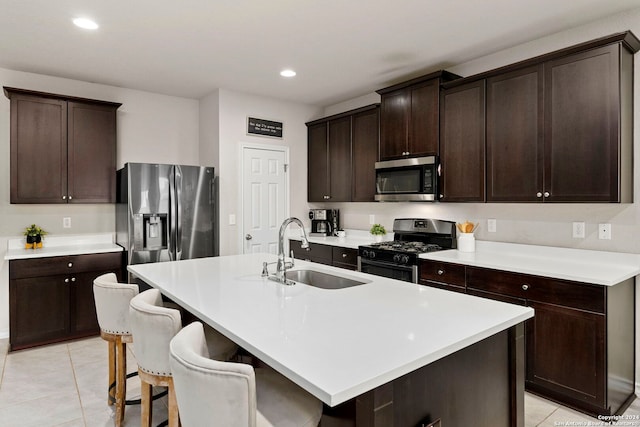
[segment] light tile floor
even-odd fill
[[[114,409],[106,404],[107,372],[107,343],[98,337],[47,346],[7,354],[8,340],[0,340],[0,427],[50,426],[79,427],[113,427]],[[554,427],[571,425],[588,426],[607,425],[593,418],[533,395],[525,394],[525,427]],[[167,418],[166,397],[155,401],[153,411],[153,426]],[[128,406],[125,412],[125,426],[140,426],[140,406]],[[139,397],[139,380],[135,377],[128,381],[128,399]],[[624,415],[640,416],[640,400],[636,399]],[[129,344],[127,361],[129,373],[135,369],[135,357]],[[640,427],[640,420],[627,419],[623,425]]]

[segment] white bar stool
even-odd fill
[[[112,273],[108,273],[95,278],[93,286],[94,298],[98,322],[100,329],[101,338],[108,342],[109,360],[108,395],[108,405],[116,405],[115,427],[121,426],[124,416],[124,408],[126,403],[138,403],[134,401],[126,402],[126,378],[136,374],[126,375],[126,344],[133,342],[129,322],[129,304],[131,299],[139,293],[138,285],[118,283],[116,275]]]
[[[180,411],[183,427],[210,426],[235,427],[264,427],[269,426],[306,427],[317,426],[322,416],[322,403],[310,394],[293,383],[283,376],[269,369],[255,369],[250,365],[238,363],[216,361],[209,358],[208,345],[201,322],[193,322],[177,333],[170,343],[170,361],[177,401]]]
[[[135,342],[135,354],[138,364],[138,371],[142,386],[141,399],[141,425],[147,427],[151,426],[152,415],[151,386],[163,386],[168,388],[168,427],[178,427],[179,423],[178,406],[176,402],[171,368],[169,362],[169,343],[174,336],[182,327],[180,311],[162,306],[162,297],[160,291],[156,289],[150,289],[135,296],[130,302],[129,314],[132,332]],[[229,358],[236,353],[238,346],[228,339],[214,330],[210,329],[208,334],[216,346],[215,357]]]

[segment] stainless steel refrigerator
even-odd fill
[[[117,174],[116,237],[116,242],[124,248],[127,265],[207,257],[218,255],[217,204],[216,180],[213,167],[158,164],[127,163]]]

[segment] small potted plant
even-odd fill
[[[374,224],[371,228],[369,233],[373,235],[376,242],[381,242],[384,236],[385,234],[386,236],[386,231],[385,227],[380,224]]]
[[[48,233],[40,227],[35,224],[33,224],[26,228],[23,234],[26,236],[26,242],[25,247],[29,249],[30,248],[36,249],[42,247],[42,237]]]

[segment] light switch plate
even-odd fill
[[[229,214],[229,225],[236,225],[236,215],[234,214]]]
[[[613,237],[612,236],[611,224],[607,223],[600,223],[598,227],[598,235],[599,239],[604,240],[609,240]]]
[[[69,217],[63,217],[63,228],[71,228],[71,218]]]
[[[371,214],[369,216],[369,224],[371,225],[375,224],[375,215]]]
[[[488,219],[487,222],[487,228],[488,232],[496,232],[497,230],[497,224],[496,219]]]

